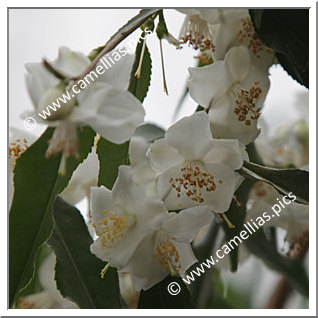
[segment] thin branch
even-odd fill
[[[80,74],[69,79],[74,80],[79,80],[92,71],[99,61],[102,56],[103,56],[112,50],[121,42],[134,31],[138,28],[145,22],[155,13],[160,9],[144,9],[129,21],[114,34],[105,45],[104,47],[94,59],[88,67]]]
[[[57,70],[44,58],[42,61],[43,64],[45,68],[57,78],[61,80],[64,80],[68,77]]]

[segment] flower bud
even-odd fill
[[[72,110],[76,103],[76,99],[71,97],[73,96],[67,92],[59,85],[51,88],[44,93],[39,102],[38,107],[39,114],[42,115],[41,117],[49,121],[53,121],[63,119],[67,117]]]

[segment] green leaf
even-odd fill
[[[164,37],[169,36],[169,34],[164,17],[163,12],[163,10],[158,11],[159,21],[157,25],[156,32],[157,36],[161,41]]]
[[[262,166],[245,161],[242,168],[238,172],[243,175],[249,178],[256,180],[260,180],[268,183],[275,187],[278,191],[284,195],[293,192],[297,197],[296,201],[300,203],[307,204],[309,203],[309,175],[308,171],[297,169],[278,169]]]
[[[278,61],[289,74],[302,85],[309,87],[309,9],[251,9],[249,11],[256,31],[259,37],[271,48],[275,51]]]
[[[130,77],[130,81],[128,89],[132,94],[142,102],[143,102],[147,94],[150,85],[151,77],[151,71],[152,63],[149,51],[145,43],[144,53],[142,57],[143,45],[144,41],[141,37],[136,48],[135,56],[135,60],[132,69]],[[137,70],[140,63],[142,63],[140,74],[140,79],[135,76]],[[142,61],[139,60],[142,58]]]
[[[138,306],[139,309],[175,309],[194,308],[189,292],[185,284],[180,277],[174,277],[168,276],[166,279],[146,291],[141,291]],[[172,295],[168,292],[168,288],[169,284],[175,282],[181,287],[180,293],[176,295]],[[176,290],[177,286],[173,286],[172,290]]]
[[[58,172],[61,160],[61,155],[53,156],[47,159],[45,155],[48,145],[48,143],[52,136],[54,129],[48,128],[42,136],[30,147],[25,151],[17,161],[14,172],[14,176],[15,192],[9,216],[9,303],[11,308],[18,296],[19,291],[26,287],[32,278],[34,271],[34,263],[38,250],[49,237],[52,231],[53,222],[52,217],[52,205],[56,197],[67,185],[73,172],[80,163],[85,159],[93,146],[95,132],[90,128],[84,128],[78,131],[78,135],[80,147],[79,152],[81,158],[77,160],[72,157],[68,158],[67,163],[67,173],[63,176],[59,175]]]
[[[236,228],[229,228],[225,221],[222,223],[225,234],[225,240],[230,241],[234,237],[239,235],[243,228],[246,214],[246,205],[248,198],[249,193],[254,183],[254,182],[248,179],[245,179],[235,194],[238,201],[232,200],[229,210],[225,213],[228,218],[235,227]],[[229,253],[230,259],[230,268],[232,272],[236,272],[238,265],[238,259],[239,247],[237,246]]]
[[[100,271],[104,268],[105,264],[90,252],[90,246],[93,242],[83,218],[77,209],[58,197],[55,202],[53,210],[53,214],[55,222],[54,230],[49,242],[55,253],[57,258],[55,278],[57,282],[57,287],[63,296],[68,298],[77,303],[80,308],[92,309],[113,308],[120,308],[120,297],[117,273],[116,269],[108,269],[104,279],[101,278]]]
[[[274,270],[282,273],[297,290],[304,295],[308,297],[308,292],[309,286],[308,277],[305,270],[302,265],[301,261],[287,258],[279,254],[276,249],[271,243],[267,241],[263,232],[259,231],[250,238],[244,241],[245,244],[249,251],[259,258],[263,260],[265,264]]]
[[[118,174],[118,169],[120,165],[129,165],[129,153],[128,155],[129,147],[129,141],[122,144],[115,144],[101,137],[98,142],[97,147],[97,154],[99,159],[100,165],[98,180],[98,186],[105,185],[108,189],[112,189],[113,185],[114,184]]]
[[[136,128],[134,135],[134,136],[138,136],[143,137],[146,141],[150,143],[155,141],[156,140],[164,137],[165,135],[165,130],[156,125],[152,124],[144,124]]]

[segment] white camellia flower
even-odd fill
[[[252,22],[248,13],[246,16],[235,19],[226,19],[223,23],[213,26],[213,35],[214,43],[213,60],[223,60],[227,52],[234,46],[245,45],[249,49],[251,60],[251,64],[255,65],[267,71],[269,67],[273,64],[275,57],[273,50],[267,47],[258,36],[254,29]]]
[[[309,206],[295,202],[296,196],[292,194],[288,197],[288,196],[283,197],[277,190],[267,183],[259,181],[253,187],[249,196],[247,215],[247,219],[253,218],[256,221],[258,217],[262,217],[263,212],[267,212],[272,218],[263,226],[277,226],[287,231],[286,240],[291,244],[301,238],[309,229]],[[276,215],[272,209],[273,205],[278,205],[273,208],[277,211],[281,208],[279,215]],[[279,200],[284,207],[284,208],[280,205]]]
[[[91,188],[91,208],[93,219],[93,226],[98,237],[91,246],[91,252],[104,261],[108,262],[110,266],[121,268],[126,265],[138,245],[145,235],[147,235],[147,230],[159,215],[166,212],[163,202],[158,199],[151,197],[146,197],[139,187],[133,183],[133,176],[131,168],[127,166],[120,166],[118,177],[115,183],[112,192],[104,187],[96,187]]]
[[[191,243],[194,239],[200,229],[212,221],[213,215],[210,211],[210,207],[206,206],[200,206],[187,209],[182,211],[178,214],[173,212],[161,214],[153,223],[152,230],[139,244],[127,265],[120,272],[126,272],[130,274],[136,290],[147,290],[162,280],[170,274],[184,276],[187,269],[197,261],[191,247]]]
[[[66,87],[64,83],[55,78],[42,64],[32,63],[26,64],[27,73],[26,78],[28,90],[34,105],[34,113],[29,114],[38,121],[56,127],[46,155],[61,152],[67,156],[72,155],[77,156],[78,145],[76,127],[88,125],[109,141],[116,143],[122,143],[129,139],[137,126],[143,122],[145,113],[139,100],[126,90],[131,68],[127,67],[131,64],[131,56],[125,55],[108,69],[104,68],[104,73],[99,77],[96,68],[82,79],[71,83]],[[75,76],[84,71],[91,61],[81,53],[71,51],[65,47],[61,47],[57,59],[50,64],[67,77]],[[58,110],[48,109],[63,94],[72,98],[65,98],[66,103],[60,102],[60,107],[54,107]],[[77,85],[74,92],[71,88],[73,84]],[[102,73],[100,64],[99,72]],[[45,110],[47,115],[43,116]]]
[[[260,115],[260,109],[262,106],[269,88],[269,80],[266,72],[250,64],[250,55],[247,46],[239,46],[231,49],[227,52],[224,61],[217,61],[210,65],[198,68],[189,68],[190,78],[187,83],[189,88],[190,94],[194,100],[202,106],[209,108],[209,117],[211,124],[212,133],[214,138],[238,139],[242,144],[246,145],[254,141],[259,133],[257,126],[257,121]]]
[[[247,154],[237,140],[217,140],[212,138],[208,116],[205,112],[197,112],[189,117],[185,117],[170,127],[165,134],[165,138],[156,140],[150,147],[148,154],[152,166],[159,174],[157,188],[159,196],[166,201],[165,203],[169,210],[178,210],[200,204],[205,205],[210,205],[213,211],[219,213],[227,211],[229,207],[234,193],[242,179],[235,170],[242,168],[243,160],[247,160]]]

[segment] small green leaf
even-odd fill
[[[187,287],[181,278],[168,276],[166,279],[146,291],[141,291],[138,306],[139,309],[177,309],[194,308],[189,291],[188,291]],[[171,295],[168,291],[168,286],[172,283],[177,283],[180,287],[180,292],[176,295]],[[173,284],[172,291],[177,290],[178,286]]]
[[[100,165],[98,180],[98,186],[105,185],[108,189],[112,189],[114,183],[115,183],[118,173],[118,169],[120,165],[129,165],[129,153],[128,155],[129,147],[129,141],[122,144],[115,144],[101,137],[97,145],[97,154],[99,159]]]
[[[94,309],[111,308],[120,308],[120,297],[117,273],[115,269],[109,268],[103,280],[99,274],[106,264],[99,259],[90,252],[90,246],[93,242],[83,218],[78,210],[58,197],[55,202],[53,210],[53,214],[55,222],[54,230],[49,242],[55,253],[57,258],[55,278],[57,282],[57,287],[63,296],[77,303],[80,308],[90,308]]]
[[[271,243],[267,241],[263,232],[259,231],[250,238],[244,241],[245,244],[249,251],[256,256],[264,261],[265,264],[274,270],[282,273],[297,290],[304,295],[308,297],[308,292],[309,286],[308,277],[305,270],[302,265],[301,261],[284,257],[278,253],[275,247]]]
[[[132,94],[142,102],[143,102],[147,95],[150,84],[151,78],[151,71],[152,63],[149,51],[146,44],[145,45],[143,56],[142,56],[143,46],[144,41],[141,37],[136,47],[135,60],[132,69],[130,77],[130,81],[128,89]],[[140,71],[140,79],[135,76],[137,70],[140,65],[142,62]],[[144,38],[144,32],[143,35]]]
[[[15,190],[9,218],[9,302],[11,307],[17,298],[20,291],[29,283],[33,276],[35,259],[39,248],[44,244],[51,234],[53,225],[52,214],[52,205],[56,197],[67,185],[71,177],[73,172],[82,161],[86,158],[92,147],[95,133],[91,128],[87,127],[82,129],[78,129],[78,135],[80,147],[79,151],[80,157],[78,160],[72,157],[67,159],[67,165],[66,174],[62,176],[58,174],[61,158],[60,154],[47,159],[45,155],[48,145],[48,143],[52,136],[54,129],[48,128],[42,136],[30,147],[25,151],[17,161],[14,172],[14,182]]]
[[[242,168],[238,172],[243,175],[249,178],[256,180],[260,180],[268,183],[275,187],[278,191],[284,195],[293,192],[297,197],[296,201],[300,203],[307,204],[309,203],[309,175],[308,171],[297,169],[278,169],[262,166],[245,161]]]
[[[248,179],[245,179],[235,194],[238,202],[232,201],[229,210],[225,214],[231,222],[236,228],[229,228],[225,221],[223,224],[223,226],[225,233],[225,240],[230,241],[234,237],[239,235],[243,228],[246,215],[246,205],[248,198],[249,193],[254,183],[254,182]],[[238,259],[239,247],[235,247],[229,255],[230,257],[230,267],[232,272],[236,272],[238,264]]]
[[[164,17],[163,12],[163,10],[158,11],[159,21],[157,25],[156,32],[157,36],[161,41],[164,37],[169,36],[169,34]]]
[[[144,124],[136,128],[134,135],[134,136],[138,136],[143,137],[146,141],[150,143],[165,136],[165,131],[161,128],[160,127],[153,124]]]

